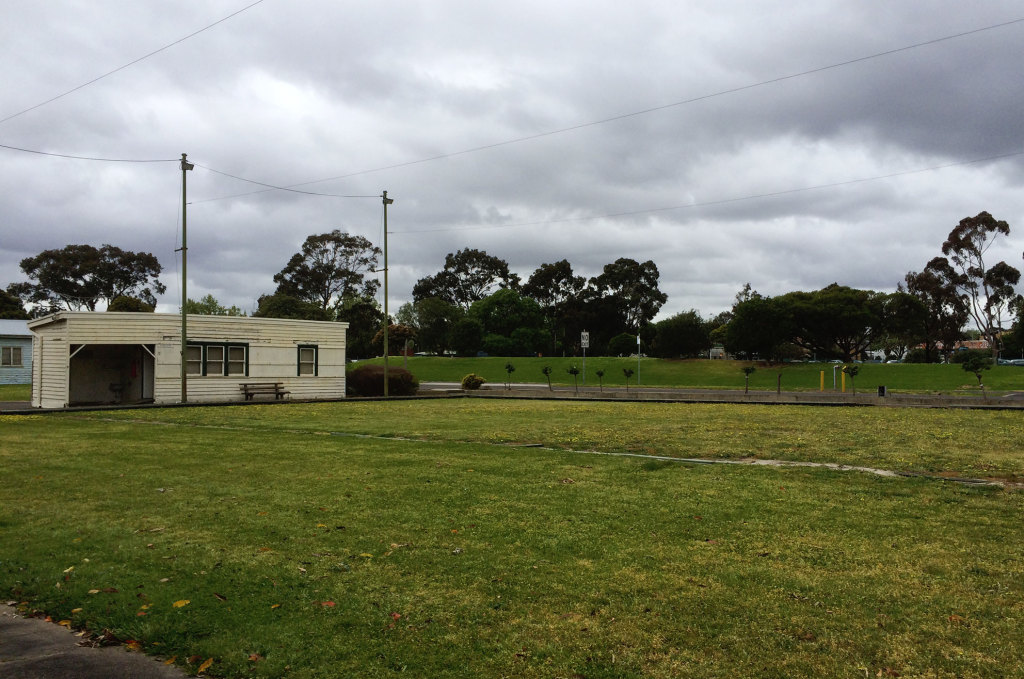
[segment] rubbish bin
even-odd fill
[[[887,390],[886,386],[882,385],[878,386],[878,392],[877,392],[879,397],[886,397],[887,395]]]

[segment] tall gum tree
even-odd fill
[[[968,312],[984,338],[988,341],[994,356],[998,355],[999,336],[1002,330],[1003,317],[1015,302],[1017,296],[1013,288],[1020,280],[1021,275],[1018,269],[1002,261],[989,267],[986,262],[986,254],[1000,235],[1009,236],[1010,228],[1007,222],[995,219],[990,213],[984,211],[973,217],[963,218],[949,234],[942,246],[942,254],[947,257],[954,274],[950,279],[967,303]]]
[[[379,285],[378,281],[367,277],[376,267],[381,250],[364,237],[335,230],[329,233],[309,236],[304,242],[300,252],[292,256],[284,267],[273,279],[278,285],[275,295],[283,295],[316,304],[326,311],[343,299],[356,298],[373,298]]]

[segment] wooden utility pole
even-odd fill
[[[388,206],[395,201],[388,198],[386,189],[382,192],[383,208],[383,220],[384,228],[383,239],[384,281],[383,286],[384,290],[383,294],[384,300],[383,340],[384,362],[384,377],[383,394],[386,399],[389,395],[389,381],[388,377],[389,361],[389,318],[388,295],[388,227],[387,220]]]

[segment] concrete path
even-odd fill
[[[40,619],[19,617],[11,606],[0,605],[0,677],[8,679],[181,679],[187,676],[179,667],[165,665],[160,661],[140,653],[128,651],[124,646],[90,647],[77,645],[82,640],[74,632],[58,625]]]

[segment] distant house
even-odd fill
[[[177,403],[181,401],[181,315],[172,314],[97,312],[61,312],[28,322],[35,361],[32,367],[32,406],[47,408],[86,404],[143,403]],[[281,397],[308,399],[342,398],[345,392],[346,323],[190,314],[187,319],[187,398],[189,402],[226,402],[246,399],[246,388],[271,387],[270,398]]]
[[[28,328],[28,321],[18,320],[0,319],[0,384],[29,384],[31,380],[32,350],[32,335]]]

